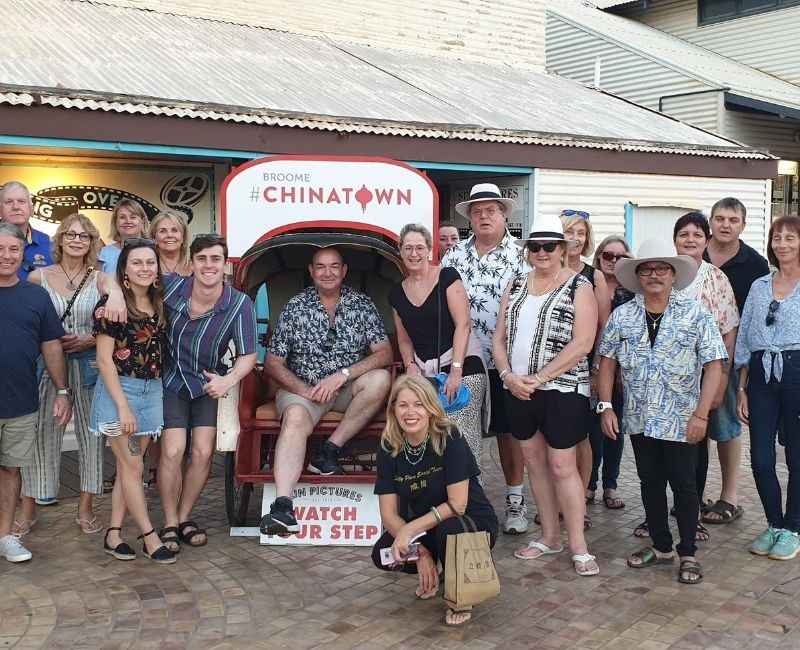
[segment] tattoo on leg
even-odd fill
[[[141,440],[139,436],[130,436],[128,441],[128,445],[131,455],[135,457],[141,455]]]

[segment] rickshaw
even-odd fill
[[[315,250],[334,245],[342,254],[348,268],[344,283],[370,296],[374,301],[389,332],[395,354],[394,374],[401,371],[388,295],[391,286],[405,276],[397,245],[399,229],[407,222],[424,223],[435,233],[436,194],[432,184],[416,170],[397,162],[380,159],[322,159],[329,164],[362,171],[361,165],[389,167],[392,174],[413,175],[412,182],[423,181],[421,185],[431,195],[420,214],[418,206],[382,220],[376,210],[370,215],[363,205],[363,192],[354,209],[334,212],[333,217],[343,214],[347,217],[331,219],[331,212],[294,211],[292,221],[272,218],[255,242],[239,256],[234,248],[231,254],[236,259],[234,285],[254,299],[266,287],[269,317],[259,317],[259,324],[267,330],[260,335],[260,344],[266,348],[274,324],[287,301],[312,283],[308,268]],[[225,497],[227,518],[232,527],[244,526],[255,485],[274,482],[273,460],[280,424],[275,408],[274,395],[277,389],[264,375],[262,366],[258,365],[240,385],[238,406],[239,430],[235,451],[228,451],[225,457]],[[375,479],[375,452],[385,423],[382,411],[376,419],[355,436],[343,450],[340,460],[345,476],[322,476],[304,471],[300,478],[300,484],[373,483]],[[321,159],[300,157],[282,157],[251,163],[248,167],[259,165],[258,177],[251,168],[247,180],[239,185],[250,193],[256,178],[294,178],[301,163],[310,163],[313,171]],[[305,467],[309,459],[319,451],[321,444],[335,429],[343,414],[330,411],[318,424],[307,445]],[[223,222],[229,230],[234,225],[230,197],[235,190],[237,175],[248,172],[240,168],[227,179],[223,187]],[[279,171],[281,162],[290,165],[291,174]],[[275,195],[275,185],[270,185],[262,191]]]

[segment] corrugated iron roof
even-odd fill
[[[711,85],[745,97],[800,110],[800,86],[785,81],[634,20],[602,11],[589,3],[578,0],[549,0],[548,12],[584,31],[598,36],[618,46]]]
[[[769,158],[736,143],[555,75],[500,65],[376,49],[332,40],[219,22],[67,0],[40,0],[33,4],[20,0],[5,0],[0,53],[0,102],[41,104],[76,109],[164,115],[349,132],[641,151],[652,151],[746,158]],[[36,30],[9,29],[20,24],[36,24]]]

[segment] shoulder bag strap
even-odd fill
[[[442,333],[441,331],[442,327],[441,284],[441,270],[437,282],[437,310],[438,314],[437,335],[437,376],[441,370],[441,337]]]
[[[90,276],[94,269],[90,266],[81,281],[72,297],[69,301],[66,308],[64,313],[61,317],[60,321],[62,324],[69,315],[78,296],[86,282],[89,276]]]

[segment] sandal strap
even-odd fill
[[[154,528],[149,531],[150,532],[143,533],[136,538],[138,539],[142,539],[145,537],[155,533],[156,532]]]
[[[579,562],[584,564],[595,560],[596,557],[588,553],[580,555],[572,555],[571,558],[573,562]]]

